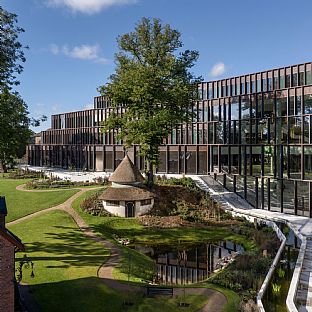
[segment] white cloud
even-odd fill
[[[210,72],[210,76],[212,77],[216,77],[220,76],[225,73],[226,69],[227,69],[224,63],[222,62],[218,62],[220,63],[216,63],[212,68]]]
[[[102,10],[115,5],[122,5],[133,4],[137,2],[139,0],[46,0],[46,4],[49,6],[56,7],[64,7],[69,9],[74,12],[79,12],[88,14],[92,14],[100,12]]]
[[[100,55],[100,49],[99,45],[87,45],[85,44],[71,48],[70,48],[66,45],[60,47],[55,44],[51,44],[49,49],[51,53],[55,55],[62,54],[67,56],[73,58],[84,60],[88,60],[92,61],[96,63],[106,64],[109,63],[109,60],[101,56]]]

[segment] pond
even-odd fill
[[[200,282],[206,279],[215,271],[230,262],[238,254],[244,251],[243,247],[230,241],[222,241],[216,243],[208,242],[210,243],[191,245],[183,245],[179,243],[175,245],[148,246],[136,245],[135,249],[147,255],[155,261],[157,270],[156,282],[159,284],[176,285],[182,285]]]
[[[286,304],[286,300],[290,284],[297,259],[301,242],[296,237],[290,229],[287,238],[286,246],[278,264],[275,270],[269,286],[264,296],[262,301],[266,312],[287,312]]]

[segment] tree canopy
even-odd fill
[[[152,19],[144,18],[136,26],[134,31],[117,38],[119,51],[115,56],[116,72],[109,77],[109,82],[105,85],[98,88],[101,94],[108,97],[115,108],[103,125],[103,131],[110,131],[114,129],[118,140],[122,140],[126,149],[135,144],[140,145],[140,153],[150,164],[149,169],[159,163],[159,147],[163,141],[179,123],[188,122],[192,118],[191,107],[196,98],[197,84],[201,79],[191,74],[190,69],[195,63],[199,55],[197,51],[186,50],[181,52],[177,52],[183,45],[180,38],[182,34],[168,25],[163,25],[159,19]],[[119,106],[125,106],[120,114]]]
[[[28,116],[27,105],[18,94],[12,94],[7,91],[0,94],[0,166],[0,171],[5,170],[7,164],[13,162],[14,158],[23,156],[25,145],[32,133],[32,132],[29,128],[31,121]]]
[[[33,133],[30,129],[30,126],[37,126],[47,118],[43,116],[38,120],[30,118],[27,105],[16,91],[12,92],[12,86],[20,84],[16,76],[24,70],[21,63],[25,62],[24,50],[22,45],[18,39],[19,34],[25,30],[17,26],[17,17],[14,13],[9,13],[0,6],[0,171],[6,171],[6,165],[12,162],[14,158],[24,156],[25,147]]]
[[[20,33],[24,32],[23,28],[17,26],[17,15],[6,11],[0,5],[0,90],[9,89],[13,85],[19,84],[16,74],[20,74],[23,69],[22,63],[26,61],[25,60],[24,52],[22,44],[19,42],[18,37]]]

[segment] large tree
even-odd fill
[[[26,103],[21,98],[18,94],[13,94],[5,91],[0,94],[0,172],[4,171],[5,173],[7,164],[13,162],[14,158],[21,157],[23,153],[26,144],[33,132],[28,128],[35,122],[28,117],[28,112]]]
[[[18,38],[19,34],[25,30],[17,26],[17,17],[14,13],[9,13],[0,6],[0,172],[5,171],[7,164],[12,162],[14,158],[22,156],[26,146],[33,132],[30,130],[30,126],[38,126],[40,122],[47,119],[44,115],[38,120],[30,118],[27,105],[18,94],[16,91],[12,92],[12,87],[19,84],[17,77],[23,70],[22,64],[25,60],[23,47]]]
[[[118,140],[122,140],[126,149],[135,144],[140,145],[140,153],[147,160],[149,177],[151,182],[153,171],[153,167],[159,165],[159,147],[163,141],[179,123],[188,122],[192,118],[191,107],[196,98],[197,84],[201,79],[191,74],[190,69],[198,58],[198,52],[187,50],[182,52],[178,51],[182,46],[179,32],[168,25],[163,25],[159,19],[152,19],[144,18],[136,26],[134,31],[117,38],[119,51],[115,56],[116,72],[109,77],[109,81],[106,85],[99,87],[99,91],[110,99],[113,107],[115,108],[103,125],[103,131],[115,131]],[[122,105],[126,107],[125,111],[121,114],[118,108]]]
[[[25,31],[21,27],[17,26],[17,15],[9,12],[5,10],[0,6],[0,91],[11,88],[11,86],[19,84],[16,75],[21,73],[23,69],[22,63],[25,62],[24,50],[22,45],[18,39],[19,34]]]

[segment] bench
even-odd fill
[[[164,296],[173,296],[173,288],[165,287],[161,287],[147,286],[147,297]]]

